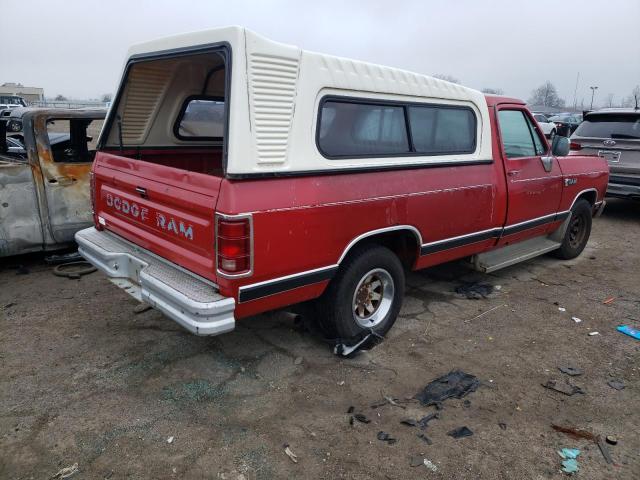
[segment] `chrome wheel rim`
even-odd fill
[[[358,325],[364,328],[373,328],[380,324],[385,318],[391,309],[395,291],[395,287],[393,279],[389,273],[385,269],[377,268],[366,273],[360,280],[355,289],[352,300],[352,310],[354,319]]]

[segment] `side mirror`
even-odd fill
[[[564,136],[556,135],[553,139],[551,149],[552,154],[555,156],[567,156],[570,150],[570,142],[569,138]]]

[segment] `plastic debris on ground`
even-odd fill
[[[579,318],[574,316],[573,318],[572,316],[572,320],[576,323],[579,323],[583,321]]]
[[[557,452],[563,460],[561,465],[563,466],[562,471],[566,473],[577,473],[579,470],[579,466],[577,458],[581,453],[579,449],[569,448],[564,448]]]
[[[430,460],[426,459],[424,459],[424,462],[423,462],[425,466],[426,467],[433,472],[437,472],[438,469],[436,465],[431,462]]]
[[[558,367],[561,372],[571,376],[578,376],[583,374],[582,370],[576,367],[568,366],[560,366],[562,367]]]
[[[507,424],[503,422],[501,422],[498,424],[499,426],[502,430],[506,430],[507,428]]]
[[[172,442],[173,444],[174,439],[174,438],[175,437],[171,436],[167,438],[167,443],[171,444]]]
[[[612,379],[607,382],[607,383],[610,387],[616,390],[622,390],[626,387],[625,386],[624,382],[618,379]]]
[[[617,330],[622,333],[638,340],[640,340],[640,330],[638,329],[633,328],[627,325],[621,325],[617,327]]]
[[[424,464],[424,460],[423,457],[419,456],[414,456],[410,457],[410,466],[412,467],[416,467],[420,466]]]
[[[463,438],[465,437],[472,436],[473,432],[467,427],[463,426],[456,429],[450,431],[446,434],[456,439]]]
[[[377,439],[381,441],[387,442],[390,445],[394,444],[398,441],[389,434],[383,431],[379,431],[377,434]]]
[[[370,328],[368,334],[358,341],[358,337],[352,338],[347,340],[343,339],[336,339],[333,352],[333,354],[349,358],[353,357],[361,350],[373,347],[377,343],[385,339]]]
[[[432,445],[432,441],[428,436],[423,433],[419,433],[418,435],[417,433],[417,437],[424,441],[427,445]]]
[[[580,387],[570,384],[567,382],[563,384],[555,380],[549,380],[544,384],[542,384],[543,387],[566,395],[571,396],[575,394],[584,394],[585,392]]]
[[[606,442],[612,445],[617,445],[618,442],[617,437],[616,437],[612,435],[608,435],[607,437],[606,435]]]
[[[609,304],[613,302],[616,298],[617,297],[610,297],[606,299],[601,303],[605,304]]]
[[[50,478],[51,480],[58,479],[64,479],[69,477],[73,475],[78,472],[78,463],[75,463],[71,466],[63,468]]]
[[[440,414],[436,412],[437,413],[432,413],[420,419],[417,423],[420,428],[420,429],[425,430],[427,427],[429,422],[434,419],[438,419],[440,418]]]
[[[566,308],[562,307],[558,307],[558,310],[561,312],[566,312]]]
[[[597,331],[591,331],[593,332],[589,332],[588,335],[590,336],[594,336],[599,335],[599,332]]]
[[[474,300],[486,298],[494,291],[494,287],[490,284],[476,283],[467,284],[460,286],[455,289],[455,292],[461,295],[463,295],[468,299],[474,299]]]
[[[480,383],[477,377],[459,370],[455,370],[432,381],[413,397],[418,399],[423,406],[428,406],[433,405],[440,406],[443,401],[450,398],[455,398],[459,399],[474,391],[479,387]]]
[[[296,454],[291,450],[289,445],[285,443],[284,447],[284,451],[287,456],[295,463],[298,463],[298,458]]]

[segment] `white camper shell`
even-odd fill
[[[223,173],[231,178],[263,174],[283,175],[299,172],[338,170],[368,167],[379,168],[428,163],[461,163],[492,159],[490,127],[485,97],[478,91],[431,77],[402,70],[313,52],[272,41],[242,27],[226,27],[205,31],[168,37],[134,46],[130,49],[118,95],[110,112],[100,143],[110,148],[124,145],[131,148],[209,145],[219,141],[223,147]],[[473,150],[456,154],[429,154],[367,156],[341,158],[323,154],[317,143],[319,112],[323,100],[332,97],[392,101],[408,103],[466,107],[474,112],[476,129]],[[185,101],[200,95],[217,99],[224,108],[220,127],[208,137],[197,139],[182,137],[175,121],[185,112]]]

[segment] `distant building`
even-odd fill
[[[16,95],[25,99],[28,103],[44,101],[44,89],[37,87],[26,87],[19,83],[8,82],[1,85],[0,88],[0,95]]]

